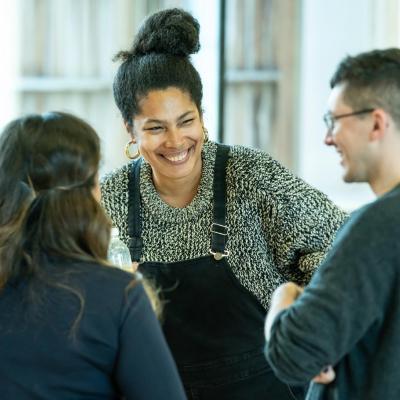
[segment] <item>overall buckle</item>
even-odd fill
[[[220,247],[224,248],[225,241],[228,234],[229,229],[227,226],[220,224],[216,223],[212,223],[211,227],[210,229],[212,234],[223,236],[222,241],[223,239],[223,245]],[[218,261],[225,257],[229,256],[229,252],[228,250],[224,250],[223,252],[219,251],[215,251],[211,248],[209,251],[214,257],[214,259]],[[220,240],[217,241],[220,242]]]

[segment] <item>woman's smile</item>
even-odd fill
[[[160,156],[164,158],[165,160],[173,165],[180,165],[185,163],[193,153],[194,149],[194,145],[187,149],[177,152],[172,152],[160,154]]]

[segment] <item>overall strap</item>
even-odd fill
[[[229,252],[225,248],[228,235],[228,228],[226,225],[226,169],[230,147],[222,144],[218,144],[214,170],[213,193],[214,199],[213,222],[211,228],[211,247],[210,252],[217,261],[224,257],[228,256]]]
[[[129,245],[128,245],[131,255],[132,261],[139,262],[141,257],[143,244],[142,245],[141,231],[142,227],[141,222],[141,211],[140,188],[140,168],[142,161],[142,157],[140,159],[132,163],[128,175],[128,225]]]

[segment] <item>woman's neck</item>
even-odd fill
[[[201,178],[201,164],[199,170],[194,174],[190,174],[189,176],[177,179],[170,179],[162,177],[162,179],[153,175],[153,179],[154,185],[158,193],[163,200],[165,202],[169,205],[176,208],[182,208],[191,203],[197,193]]]

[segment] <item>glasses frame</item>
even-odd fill
[[[369,108],[347,113],[338,115],[334,115],[329,112],[325,113],[323,117],[324,122],[328,131],[328,133],[332,133],[335,126],[335,122],[339,119],[345,118],[346,117],[355,116],[368,113],[375,111],[375,108]]]

